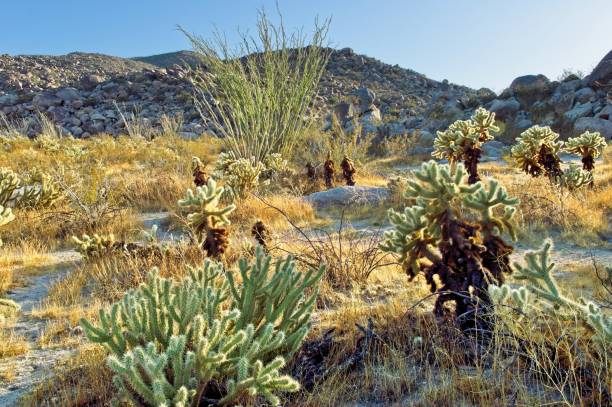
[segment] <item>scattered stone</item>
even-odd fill
[[[342,186],[323,191],[317,192],[306,196],[305,199],[318,207],[332,207],[354,205],[377,205],[382,203],[388,197],[388,189],[382,187],[360,186]]]

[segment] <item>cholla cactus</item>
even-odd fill
[[[592,132],[586,131],[577,137],[569,138],[565,145],[564,150],[567,152],[579,155],[583,164],[583,169],[590,172],[594,169],[595,159],[600,156],[606,146],[606,142],[599,132]]]
[[[259,219],[253,226],[251,230],[252,235],[259,245],[263,248],[264,252],[268,253],[268,249],[267,242],[269,238],[269,232],[267,228],[264,223]]]
[[[473,184],[480,180],[477,168],[481,153],[481,147],[484,142],[494,139],[491,133],[499,131],[499,129],[495,124],[495,113],[490,112],[483,108],[478,108],[473,115],[470,120],[459,120],[450,125],[448,129],[444,132],[438,131],[436,139],[434,141],[434,151],[431,156],[440,159],[447,159],[452,165],[463,160],[469,174],[468,184]]]
[[[95,234],[91,236],[87,234],[83,234],[81,238],[73,235],[72,240],[76,245],[76,250],[85,257],[99,257],[117,250],[120,245],[120,243],[116,241],[114,236],[112,233],[108,235],[103,235]]]
[[[194,183],[196,187],[207,185],[209,177],[205,169],[204,165],[199,158],[194,156],[192,159],[192,172],[194,179]]]
[[[289,168],[288,161],[283,158],[281,154],[277,153],[274,153],[269,155],[264,159],[263,164],[265,168],[262,173],[261,177],[266,180],[270,180],[276,178],[281,174],[289,173]]]
[[[557,141],[559,135],[553,131],[548,125],[543,127],[536,125],[526,130],[516,139],[517,143],[511,149],[512,155],[519,167],[526,173],[535,177],[545,174],[552,180],[557,181],[562,174],[558,155],[563,146],[563,141]]]
[[[559,181],[560,186],[566,188],[570,191],[574,191],[586,186],[593,184],[593,176],[592,172],[586,171],[582,169],[577,165],[572,163],[563,173]]]
[[[14,214],[12,212],[11,208],[3,207],[5,206],[0,205],[0,226],[6,225],[7,224],[14,220],[15,218]],[[3,243],[1,239],[0,240],[0,248],[3,244]]]
[[[15,195],[18,194],[18,191],[21,185],[21,181],[18,175],[11,170],[6,168],[0,168],[0,205],[6,206],[8,204],[14,204],[15,199]]]
[[[340,165],[343,171],[343,176],[348,186],[355,186],[355,180],[354,178],[356,171],[353,161],[345,154],[344,157]]]
[[[113,381],[119,391],[118,398],[141,405],[232,405],[247,397],[263,396],[273,405],[279,405],[278,393],[298,390],[299,385],[294,379],[280,373],[286,359],[296,352],[310,328],[310,319],[323,269],[302,274],[296,271],[294,262],[289,258],[271,266],[271,259],[259,248],[253,265],[242,259],[240,263],[241,283],[234,281],[232,272],[224,270],[221,264],[207,260],[202,268],[189,269],[189,275],[180,282],[162,278],[154,270],[138,289],[126,293],[122,301],[114,304],[109,310],[101,309],[97,326],[86,320],[80,321],[87,336],[91,341],[105,346],[111,353],[107,363],[115,375]],[[215,382],[219,386],[208,386]]]
[[[234,159],[229,154],[221,153],[215,165],[214,174],[216,178],[224,180],[224,186],[227,199],[225,200],[245,199],[248,193],[257,187],[262,173],[266,168],[264,164],[258,161],[253,157],[250,159],[240,158],[242,159]]]
[[[552,239],[547,239],[539,250],[526,253],[524,257],[524,264],[514,263],[516,271],[515,277],[519,280],[526,281],[526,285],[517,289],[506,286],[489,286],[490,295],[497,301],[505,302],[511,299],[524,312],[534,309],[542,311],[557,312],[556,308],[560,307],[577,312],[595,334],[593,339],[601,343],[609,345],[612,343],[612,318],[604,314],[598,306],[591,302],[583,301],[575,301],[562,294],[555,279],[555,264],[550,260],[553,247]]]
[[[22,186],[22,193],[18,198],[19,202],[19,206],[34,208],[34,207],[45,208],[53,205],[61,196],[61,192],[57,183],[47,174],[37,171],[30,176],[27,182],[27,185]]]
[[[331,152],[332,151],[328,152],[326,161],[325,161],[323,166],[324,170],[324,174],[325,184],[328,189],[334,187],[335,167],[335,165],[331,157]]]
[[[207,186],[197,187],[195,192],[189,189],[185,198],[177,202],[179,206],[191,212],[187,217],[189,224],[198,236],[203,240],[202,247],[211,257],[220,257],[225,251],[228,245],[228,237],[227,230],[223,227],[231,224],[227,216],[235,210],[235,205],[220,206],[220,200],[224,192],[224,187],[218,188],[214,178],[209,178]]]
[[[503,241],[501,234],[506,232],[514,236],[513,218],[518,200],[509,197],[505,189],[493,179],[486,186],[479,182],[469,186],[465,181],[466,172],[463,166],[438,165],[434,160],[426,163],[408,180],[405,196],[415,204],[404,209],[403,213],[389,209],[389,220],[395,229],[385,233],[385,240],[381,246],[382,250],[397,254],[411,280],[423,270],[433,293],[438,289],[434,277],[438,275],[443,284],[435,306],[435,312],[442,315],[444,302],[452,301],[456,302],[456,316],[464,328],[472,327],[470,323],[475,322],[480,325],[485,321],[481,312],[475,320],[474,315],[479,309],[491,305],[486,290],[490,281],[503,282],[505,273],[510,273],[509,256],[514,249]]]
[[[0,171],[0,205],[10,205],[16,207],[24,207],[29,208],[50,206],[60,198],[61,194],[57,183],[53,181],[49,175],[41,172],[35,172],[25,181],[14,172],[3,167]]]

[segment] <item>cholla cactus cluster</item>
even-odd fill
[[[514,159],[519,167],[526,173],[532,176],[536,177],[544,175],[557,182],[563,173],[560,166],[561,161],[558,155],[563,147],[563,142],[558,140],[559,134],[555,133],[550,127],[536,125],[526,130],[516,139],[517,144],[512,147],[511,152]]]
[[[575,191],[585,186],[593,184],[593,176],[592,172],[586,171],[579,167],[578,165],[571,163],[567,169],[563,172],[559,179],[559,185],[564,188],[570,191]]]
[[[551,255],[553,248],[553,241],[548,238],[540,249],[526,254],[524,264],[514,263],[516,271],[515,278],[526,282],[526,285],[518,288],[512,288],[506,285],[498,286],[493,285],[489,286],[489,291],[493,299],[499,302],[506,302],[511,301],[515,304],[525,313],[535,310],[557,313],[559,307],[576,312],[594,332],[593,340],[609,346],[612,342],[612,319],[609,315],[605,315],[597,305],[591,302],[583,301],[575,301],[562,294],[555,279],[555,265],[551,260]]]
[[[492,133],[499,131],[499,129],[495,124],[495,113],[490,112],[483,108],[478,108],[473,115],[470,120],[459,120],[450,125],[446,131],[439,131],[434,142],[434,151],[431,156],[440,159],[446,159],[452,164],[457,162],[464,161],[469,176],[468,183],[473,184],[480,180],[477,168],[481,153],[482,144],[493,139]]]
[[[243,258],[239,264],[240,283],[218,263],[207,260],[203,267],[189,269],[189,275],[180,282],[160,277],[155,270],[150,273],[146,282],[137,289],[126,293],[123,299],[107,310],[99,310],[99,321],[96,325],[86,320],[80,321],[90,341],[104,345],[111,353],[107,363],[115,375],[113,381],[119,391],[118,399],[149,406],[233,405],[249,397],[263,396],[273,405],[279,405],[278,392],[297,391],[300,385],[292,378],[280,372],[286,360],[298,350],[310,328],[310,319],[317,294],[318,283],[324,270],[298,272],[292,259],[278,261],[275,265],[258,248],[255,262],[250,264]]]
[[[0,205],[0,226],[3,226],[13,221],[15,217],[13,213],[12,212],[11,208],[3,207],[5,206]],[[0,248],[3,244],[3,243],[1,239],[0,240]]]
[[[73,235],[72,240],[76,246],[76,250],[85,257],[99,257],[117,250],[118,243],[113,234],[105,235],[94,234],[91,236],[87,234],[83,234],[81,238]]]
[[[239,159],[235,159],[226,153],[221,153],[216,163],[213,175],[217,179],[224,181],[225,200],[229,201],[246,198],[249,192],[255,189],[259,185],[260,177],[266,169],[265,165],[254,158],[249,159],[243,158]]]
[[[187,217],[190,226],[202,241],[202,248],[212,257],[220,257],[225,251],[228,245],[228,235],[227,231],[224,227],[231,224],[227,216],[236,209],[234,204],[224,206],[220,204],[224,191],[224,187],[217,187],[216,181],[210,177],[206,186],[197,187],[195,192],[189,188],[185,198],[178,201],[178,205],[182,208],[190,212]]]
[[[397,254],[411,279],[423,270],[433,293],[438,289],[434,276],[438,275],[443,285],[439,288],[440,294],[436,300],[435,311],[437,315],[443,314],[445,301],[454,301],[456,305],[456,316],[464,329],[473,328],[474,321],[480,326],[485,321],[479,309],[490,305],[487,289],[489,282],[504,282],[504,273],[510,273],[509,257],[513,249],[500,237],[505,231],[513,237],[515,233],[513,219],[518,201],[510,197],[502,186],[493,179],[486,186],[480,182],[473,185],[466,183],[466,172],[463,166],[440,165],[431,161],[422,165],[421,169],[413,174],[414,179],[408,179],[405,197],[415,203],[400,212],[389,209],[389,220],[395,229],[385,233],[385,239],[381,247],[385,251]]]
[[[6,168],[0,168],[0,205],[6,206],[31,208],[38,207],[49,207],[59,199],[61,194],[57,185],[50,176],[41,172],[34,172],[28,178],[23,178],[11,170]]]
[[[594,132],[586,131],[577,137],[571,138],[565,143],[564,150],[567,152],[575,154],[580,156],[582,161],[584,170],[591,172],[594,168],[595,159],[600,156],[606,146],[606,142],[599,132]]]

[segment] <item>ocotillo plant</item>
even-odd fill
[[[559,135],[546,125],[544,127],[536,125],[526,130],[516,139],[516,143],[511,150],[512,155],[515,160],[517,165],[526,173],[534,177],[545,175],[552,181],[557,183],[562,175],[562,171],[560,165],[561,161],[558,155],[563,146],[563,141],[557,141]]]
[[[209,176],[205,169],[204,165],[198,157],[192,157],[192,174],[194,178],[194,183],[196,187],[203,186],[208,183]]]
[[[513,218],[518,200],[509,197],[505,189],[495,180],[490,180],[486,186],[480,182],[470,186],[465,180],[466,172],[462,164],[455,166],[441,165],[431,161],[422,165],[421,169],[413,174],[413,178],[407,180],[406,198],[416,203],[405,208],[403,213],[390,209],[388,215],[394,229],[385,233],[385,239],[381,247],[384,251],[396,253],[411,279],[423,270],[433,293],[439,291],[435,306],[435,314],[443,315],[445,302],[452,301],[456,304],[455,315],[462,328],[467,331],[477,328],[490,329],[490,322],[487,317],[491,303],[487,290],[488,285],[492,282],[504,282],[504,273],[510,273],[509,258],[513,248],[502,239],[502,233],[507,232],[514,238]],[[437,286],[435,275],[439,276],[442,287]]]
[[[325,184],[328,189],[334,187],[335,167],[335,165],[331,157],[331,152],[328,152],[326,160],[323,167],[324,169],[324,174]]]
[[[281,260],[274,264],[258,247],[254,263],[241,259],[239,269],[241,283],[234,280],[232,271],[225,271],[221,264],[207,260],[203,267],[190,269],[188,276],[179,282],[163,278],[154,270],[138,289],[130,291],[109,309],[100,309],[98,324],[82,319],[81,323],[89,339],[106,347],[111,353],[107,360],[110,368],[114,373],[113,382],[118,390],[117,401],[126,401],[145,406],[173,405],[177,406],[234,405],[240,400],[262,396],[272,405],[279,405],[278,393],[298,390],[299,383],[280,372],[285,363],[299,348],[310,328],[310,320],[323,268],[302,273],[298,272],[292,259]]]
[[[608,315],[604,314],[598,306],[591,302],[583,300],[576,301],[562,294],[554,276],[556,272],[555,265],[551,260],[551,254],[553,250],[553,243],[551,239],[547,239],[539,250],[528,252],[524,257],[524,264],[514,263],[516,271],[515,278],[525,282],[524,286],[517,288],[512,288],[506,285],[500,286],[493,285],[489,286],[489,290],[494,300],[502,302],[512,300],[524,313],[534,309],[556,313],[559,306],[560,307],[575,311],[594,332],[593,339],[605,346],[606,351],[610,351],[610,344],[612,344],[612,318]]]
[[[348,186],[355,186],[355,180],[354,178],[356,171],[353,161],[345,154],[341,163],[341,167],[343,171],[343,176]]]
[[[294,149],[303,133],[308,121],[306,112],[313,104],[317,91],[318,83],[330,55],[329,48],[325,47],[325,39],[329,22],[320,25],[316,24],[311,35],[306,36],[301,33],[287,33],[284,24],[274,25],[263,12],[259,15],[257,35],[243,35],[237,47],[225,42],[225,36],[216,36],[215,41],[207,41],[185,32],[192,43],[196,56],[200,58],[205,70],[196,70],[190,78],[196,90],[196,107],[219,135],[227,150],[237,158],[249,159],[253,157],[259,162],[272,153],[280,153],[285,157],[291,157]]]
[[[478,108],[473,115],[470,120],[459,120],[450,125],[446,131],[442,132],[437,132],[437,136],[434,142],[434,151],[431,156],[440,159],[447,159],[451,165],[463,160],[469,175],[468,183],[473,184],[479,181],[480,177],[478,173],[478,164],[481,154],[481,148],[483,143],[493,139],[492,132],[496,132],[500,130],[495,124],[495,113],[490,112],[483,108]]]
[[[218,188],[214,179],[210,178],[206,186],[196,188],[195,192],[189,189],[185,198],[177,202],[179,206],[191,212],[187,217],[189,224],[202,242],[202,249],[210,256],[214,258],[219,258],[226,250],[229,243],[227,230],[223,227],[231,224],[227,216],[235,210],[235,205],[220,206],[220,200],[224,191],[224,187]]]

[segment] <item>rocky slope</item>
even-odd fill
[[[435,81],[411,70],[389,65],[346,48],[333,52],[321,82],[319,103],[329,112],[334,112],[348,128],[361,121],[364,130],[385,135],[404,134],[419,130],[425,140],[430,140],[437,130],[445,127],[454,120],[469,116],[475,107],[483,105],[494,111],[506,124],[506,133],[513,136],[532,124],[547,124],[567,134],[589,128],[601,131],[608,137],[612,137],[611,105],[612,75],[612,52],[606,56],[590,76],[584,79],[574,78],[555,83],[542,75],[530,75],[518,78],[499,96],[487,89],[475,90],[442,81]],[[0,56],[0,109],[10,120],[29,119],[28,133],[34,136],[39,130],[35,117],[42,111],[66,132],[80,138],[104,132],[115,134],[125,131],[117,108],[128,114],[136,110],[140,117],[153,126],[158,126],[163,113],[172,116],[180,113],[184,119],[182,130],[186,136],[197,136],[208,129],[191,102],[192,88],[178,64],[197,64],[197,59],[191,51],[180,52],[128,59],[95,54],[74,53],[63,56]]]

